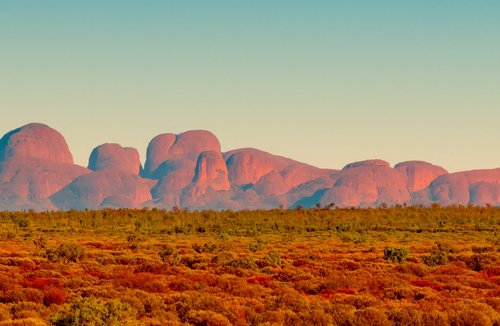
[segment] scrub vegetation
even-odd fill
[[[500,321],[500,243],[499,237],[500,209],[493,207],[434,207],[429,208],[409,207],[366,209],[336,209],[328,208],[258,211],[211,211],[189,212],[179,209],[168,211],[154,209],[51,212],[0,212],[0,325],[349,325],[498,325]]]

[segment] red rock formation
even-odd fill
[[[285,194],[286,202],[286,207],[293,208],[299,206],[308,207],[312,207],[321,202],[321,199],[326,191],[332,187],[335,179],[335,175],[331,175],[332,178],[328,177],[322,177],[312,180],[303,183],[295,187],[287,193]]]
[[[122,171],[138,175],[141,167],[138,151],[134,148],[124,148],[118,144],[111,144],[107,143],[99,146],[94,149],[90,155],[88,168],[95,171],[104,170],[111,170]]]
[[[489,182],[480,182],[471,184],[470,188],[470,203],[481,206],[489,205],[496,206],[500,205],[500,183]]]
[[[81,175],[89,173],[90,171],[82,167],[74,165],[40,160],[19,161],[11,159],[8,163],[3,165],[2,174],[0,174],[0,198],[16,198],[30,201],[46,199],[59,190]]]
[[[119,207],[126,207],[135,208],[140,207],[143,203],[152,199],[147,183],[139,176],[121,171],[107,170],[103,170],[81,176],[77,178],[71,183],[50,198],[55,205],[60,209],[64,210],[75,209],[97,209],[111,204],[115,205],[121,203]]]
[[[366,166],[381,166],[390,167],[390,164],[387,162],[383,160],[377,159],[370,159],[372,160],[367,160],[351,163],[350,163],[345,166],[344,166],[343,170],[346,170],[352,168]]]
[[[429,186],[433,180],[435,180],[438,176],[443,175],[449,173],[443,168],[426,162],[420,161],[409,161],[405,162],[402,162],[395,165],[395,169],[402,171],[406,175],[407,181],[406,180],[407,187],[410,193],[417,192],[423,190]]]
[[[207,151],[200,154],[197,161],[193,182],[197,187],[203,191],[209,187],[212,189],[217,191],[222,190],[228,190],[230,187],[227,168],[224,160],[220,152],[212,151]]]
[[[430,190],[431,200],[446,205],[458,204],[465,205],[471,203],[476,204],[484,204],[488,203],[492,205],[496,205],[500,204],[498,200],[498,184],[500,184],[500,168],[495,169],[488,169],[459,172],[440,176],[430,184]]]
[[[230,182],[236,186],[240,186],[257,183],[260,179],[263,176],[274,170],[280,170],[295,161],[282,157],[273,155],[266,152],[251,148],[244,148],[231,151],[224,154],[228,170]]]
[[[43,124],[33,123],[11,131],[5,135],[0,140],[0,163],[14,158],[18,160],[25,159],[37,159],[68,164],[73,164],[73,158],[66,142],[62,135],[55,130]]]
[[[153,138],[149,144],[147,150],[147,158],[145,163],[144,172],[145,175],[152,178],[155,176],[155,172],[162,163],[168,160],[169,155],[169,151],[172,146],[176,140],[176,135],[167,133],[159,135]]]
[[[391,168],[388,163],[380,160],[370,160],[348,164],[344,169],[337,174],[335,183],[332,188],[327,190],[320,201],[324,205],[334,202],[337,206],[376,206],[382,204],[401,204],[412,199],[406,187],[406,176],[398,170]]]
[[[220,152],[220,144],[218,140],[211,132],[202,130],[195,130],[182,133],[176,136],[174,142],[171,134],[166,134],[155,137],[149,145],[144,174],[146,177],[160,180],[155,186],[152,191],[156,199],[157,198],[168,196],[174,198],[179,195],[181,190],[193,181],[198,156],[203,152],[211,151]]]
[[[383,204],[406,204],[429,205],[433,202],[449,205],[456,204],[499,205],[500,181],[500,169],[470,171],[448,174],[443,168],[421,161],[402,162],[391,168],[388,162],[380,160],[369,160],[348,164],[341,171],[321,169],[286,158],[254,149],[240,149],[221,154],[219,140],[209,131],[189,131],[178,135],[168,134],[159,135],[150,142],[144,171],[142,172],[138,153],[135,149],[122,147],[116,144],[105,144],[94,149],[88,162],[90,170],[73,164],[72,156],[64,139],[58,132],[42,124],[29,124],[6,134],[0,141],[0,210],[19,209],[94,209],[106,207],[151,207],[170,208],[177,206],[193,208],[240,209],[291,207],[300,205],[308,207],[319,203],[327,205],[333,202],[339,206],[375,206]]]
[[[293,188],[307,181],[323,176],[328,176],[333,170],[320,169],[303,163],[255,149],[249,148],[232,151],[225,153],[226,163],[228,167],[229,179],[231,183],[237,186],[255,185],[256,192],[265,196],[284,194]]]
[[[267,197],[274,195],[279,195],[283,194],[289,190],[282,175],[275,170],[274,170],[260,178],[253,188],[257,194]]]
[[[41,210],[54,208],[47,198],[61,189],[77,177],[90,172],[85,168],[73,164],[72,156],[64,139],[60,133],[43,124],[30,124],[14,130],[6,134],[0,141],[0,205],[12,209],[32,209]]]

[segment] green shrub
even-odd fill
[[[168,245],[164,245],[161,250],[160,249],[159,255],[162,261],[174,265],[178,264],[180,261],[178,253],[176,249],[172,246]]]
[[[66,263],[73,262],[78,262],[86,258],[86,254],[84,249],[81,245],[74,243],[62,243],[55,249],[46,249],[45,257],[50,261],[54,262],[61,261]]]
[[[474,255],[466,259],[466,264],[468,268],[477,272],[481,271],[486,268],[485,267],[489,265],[493,265],[493,264],[495,260],[495,256],[490,254],[474,254]]]
[[[422,257],[423,262],[428,266],[444,265],[444,264],[448,263],[449,259],[449,254],[452,250],[447,246],[441,243],[437,243],[432,249],[430,254],[426,256]]]
[[[22,229],[25,229],[29,227],[30,222],[27,218],[23,217],[15,217],[17,218],[13,218],[12,220],[15,225]]]
[[[405,262],[407,258],[409,253],[407,248],[400,248],[386,247],[384,250],[384,260],[386,260],[400,263]]]
[[[248,247],[250,251],[255,253],[256,252],[257,252],[261,250],[263,246],[261,242],[253,242],[249,244]]]
[[[197,252],[198,253],[206,252],[211,253],[215,252],[217,249],[217,245],[213,243],[206,243],[202,245],[196,243],[192,245],[193,250]]]
[[[492,247],[486,247],[476,246],[472,246],[472,248],[471,248],[473,252],[479,254],[487,252],[489,252],[493,251],[494,248]]]
[[[45,248],[47,243],[47,239],[43,237],[36,238],[38,239],[33,240],[33,244],[34,244],[36,248],[40,249],[44,249]]]
[[[257,266],[254,260],[250,258],[247,258],[243,257],[241,258],[236,258],[229,261],[228,264],[229,266],[237,268],[249,269],[253,269],[257,268]]]
[[[92,297],[79,299],[72,302],[70,311],[64,313],[56,314],[53,318],[53,323],[58,326],[69,325],[93,325],[97,326],[114,325],[120,325],[129,324],[136,319],[137,311],[128,304],[116,300],[106,301]]]
[[[137,250],[140,244],[143,240],[138,236],[134,234],[130,234],[132,235],[127,236],[127,243],[130,249],[133,251]]]
[[[270,263],[278,266],[282,266],[280,265],[282,264],[281,257],[278,251],[274,250],[273,250],[269,252],[268,253],[264,259]]]

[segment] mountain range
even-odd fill
[[[90,155],[87,167],[76,165],[64,137],[57,131],[44,124],[32,123],[9,132],[0,139],[0,210],[53,210],[154,207],[168,209],[179,207],[191,209],[258,209],[312,207],[318,205],[344,207],[373,207],[389,205],[419,205],[426,206],[436,203],[443,205],[487,205],[500,206],[500,168],[448,173],[447,169],[422,161],[408,161],[399,163],[391,167],[389,163],[378,159],[350,163],[341,169],[324,169],[252,148],[245,148],[222,152],[219,140],[213,133],[203,130],[195,130],[177,134],[166,133],[156,136],[150,141],[144,166],[136,149],[108,143],[96,147]]]

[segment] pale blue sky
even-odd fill
[[[0,134],[30,122],[45,122],[64,134],[78,163],[86,165],[92,148],[104,142],[114,142],[138,148],[143,159],[149,139],[162,132],[179,132],[191,129],[209,129],[219,137],[224,151],[239,147],[255,147],[323,167],[339,168],[350,162],[370,158],[381,158],[393,163],[413,159],[426,160],[452,170],[500,167],[500,0],[389,1],[285,1],[263,0],[241,1],[159,1],[97,0],[75,1],[0,0]]]

